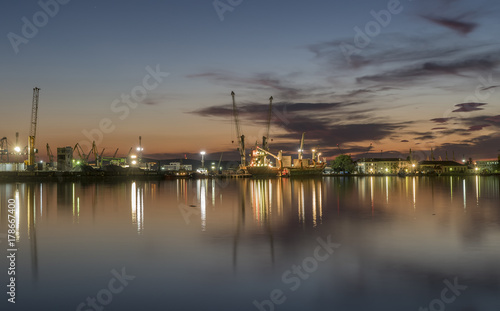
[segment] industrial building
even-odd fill
[[[65,147],[57,148],[57,170],[62,171],[68,171],[72,169],[73,165],[73,148],[69,146]]]

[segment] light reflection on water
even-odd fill
[[[83,299],[104,287],[110,270],[124,266],[137,278],[122,296],[116,298],[110,307],[125,310],[140,306],[139,301],[149,301],[151,310],[176,309],[222,309],[257,310],[251,301],[269,299],[270,290],[281,287],[289,299],[280,309],[287,310],[379,309],[394,310],[423,308],[438,295],[444,279],[458,277],[471,288],[453,306],[488,311],[487,305],[499,302],[500,274],[497,268],[500,257],[500,188],[499,177],[470,177],[408,178],[386,177],[254,180],[248,179],[234,180],[184,179],[156,182],[0,184],[1,216],[2,231],[7,232],[7,199],[16,197],[16,237],[20,246],[18,265],[22,289],[32,298],[21,300],[19,306],[26,308],[50,304],[56,292],[61,309],[73,309]],[[309,278],[300,289],[292,293],[281,280],[282,273],[309,256],[317,238],[329,236],[343,246]],[[195,291],[198,299],[189,299]]]

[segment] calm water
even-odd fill
[[[8,199],[16,199],[19,203],[16,212],[17,266],[16,305],[8,304],[4,293],[1,305],[13,310],[138,310],[418,310],[422,307],[432,310],[500,310],[500,179],[496,177],[438,177],[432,178],[364,177],[354,178],[326,177],[322,179],[290,180],[181,180],[153,182],[0,184],[1,222],[1,247],[6,251]],[[7,282],[7,259],[2,255],[0,277],[5,290]],[[87,297],[97,298],[94,308],[88,305]]]

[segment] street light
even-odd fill
[[[200,153],[202,157],[201,160],[201,165],[203,169],[204,167],[204,157],[206,153],[205,151],[201,151]]]
[[[15,152],[19,153],[21,150],[22,149],[18,146],[17,146],[14,148]]]

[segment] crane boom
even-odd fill
[[[236,108],[235,93],[231,92],[233,107],[233,114],[235,121],[236,129],[238,140],[239,146],[239,150],[241,161],[241,166],[246,166],[245,141],[244,143],[244,140],[245,136],[241,134],[238,115],[237,106]]]
[[[28,141],[28,169],[34,169],[35,159],[35,142],[36,136],[37,118],[39,99],[39,93],[40,89],[36,87],[33,90],[32,109],[31,118],[30,133]]]
[[[277,156],[262,148],[258,146],[256,146],[257,149],[263,152],[268,155],[269,155],[273,157],[278,161],[276,162],[280,165],[279,166],[277,166],[281,168],[282,164],[282,151],[279,152],[278,156]]]
[[[218,171],[222,168],[220,167],[223,155],[223,151],[220,156],[219,163],[218,161],[217,167],[217,171]]]
[[[269,99],[269,107],[268,114],[267,127],[266,136],[263,136],[262,148],[266,150],[269,150],[269,141],[270,129],[272,113],[272,104],[273,98],[272,95]]]

